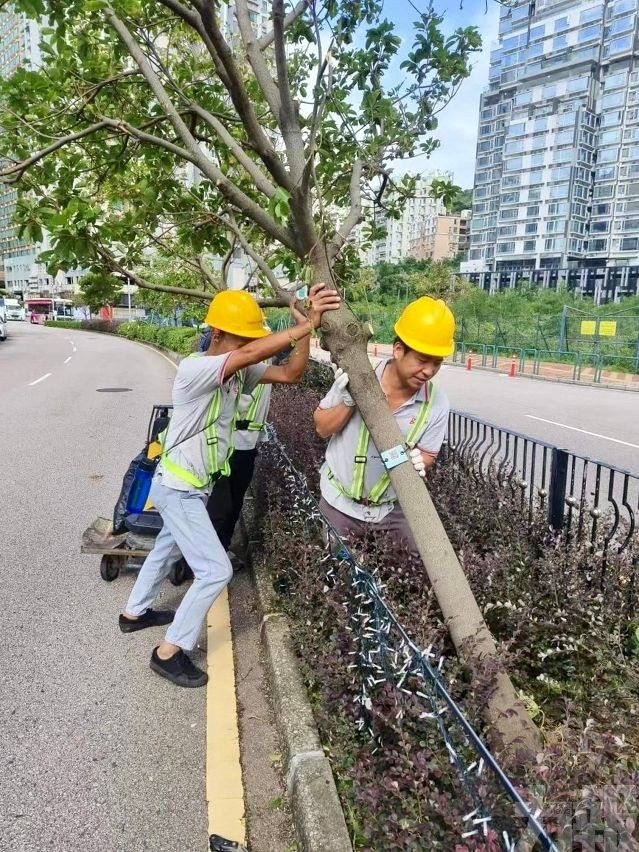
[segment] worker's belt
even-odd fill
[[[240,420],[237,420],[235,424],[235,431],[261,431],[265,425],[262,423],[258,423],[249,419],[244,419]]]
[[[327,477],[335,489],[354,503],[364,506],[370,506],[391,505],[395,503],[396,499],[388,500],[380,500],[382,499],[373,500],[366,498],[354,498],[349,492],[340,482],[331,469],[327,469]],[[366,461],[366,457],[364,456],[364,462]],[[356,462],[358,458],[356,457]]]

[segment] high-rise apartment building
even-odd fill
[[[542,268],[635,265],[639,262],[639,89],[638,0],[516,0],[500,10],[499,44],[491,53],[489,86],[481,96],[469,258],[466,271]]]
[[[418,179],[413,197],[409,198],[402,202],[401,217],[397,219],[386,217],[381,208],[375,210],[376,224],[386,229],[386,236],[373,244],[366,254],[365,260],[370,266],[381,262],[396,263],[411,255],[411,246],[422,231],[434,223],[438,215],[446,213],[443,201],[434,199],[431,194],[431,186],[433,178],[452,180],[452,172],[432,172]]]

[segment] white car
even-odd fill
[[[5,341],[7,338],[7,326],[6,321],[3,314],[0,314],[0,341]]]

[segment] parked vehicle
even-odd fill
[[[4,342],[7,338],[7,324],[4,318],[4,313],[0,312],[0,341]]]
[[[31,298],[24,301],[25,314],[30,318],[32,322],[51,320],[62,320],[73,319],[73,304],[71,300],[52,298]],[[33,314],[38,315],[35,320]]]
[[[24,306],[17,299],[4,297],[4,302],[6,318],[7,321],[15,320],[20,321],[24,321],[26,318],[26,312]]]

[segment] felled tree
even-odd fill
[[[12,161],[4,170],[4,180],[24,182],[19,218],[35,240],[43,226],[51,233],[53,250],[48,263],[109,262],[128,269],[142,258],[138,234],[169,226],[193,253],[229,251],[231,235],[249,254],[255,244],[277,248],[269,262],[255,258],[266,278],[271,267],[280,265],[290,278],[348,288],[358,255],[351,241],[358,226],[364,239],[380,233],[365,217],[366,210],[382,206],[388,216],[398,216],[404,197],[415,189],[412,179],[395,180],[392,162],[433,150],[437,112],[447,104],[469,72],[471,54],[481,46],[477,30],[468,26],[445,36],[442,19],[431,7],[416,17],[412,48],[400,56],[401,40],[377,0],[302,0],[288,10],[283,0],[270,0],[270,31],[263,35],[254,32],[247,0],[234,0],[235,36],[220,17],[224,4],[201,0],[18,0],[13,4],[30,14],[47,15],[42,71],[21,70],[2,89],[2,153]],[[408,464],[391,470],[391,480],[410,525],[456,648],[475,667],[480,660],[496,661],[496,648],[424,485]],[[324,319],[322,333],[335,361],[349,370],[353,395],[380,452],[404,442],[367,359],[368,331],[345,306]],[[488,717],[506,745],[522,744],[530,755],[537,748],[537,733],[503,669],[494,664],[494,689],[487,707]],[[442,182],[438,193],[447,197],[451,189]]]

